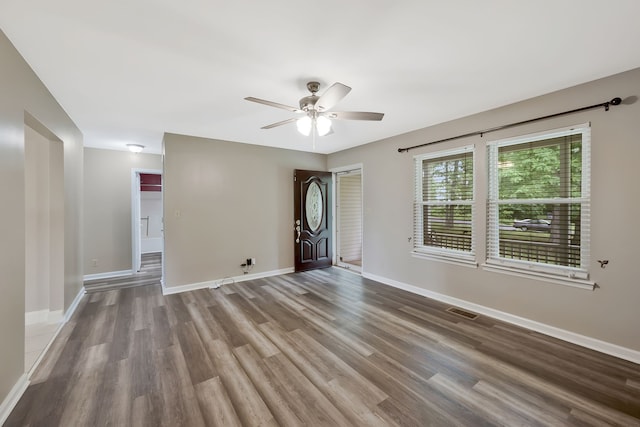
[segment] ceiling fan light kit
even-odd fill
[[[320,96],[316,95],[320,86],[319,82],[313,81],[307,83],[307,88],[312,94],[299,99],[299,108],[253,97],[246,97],[245,100],[262,104],[282,109],[299,114],[303,114],[301,117],[289,119],[261,127],[264,129],[268,129],[295,122],[298,130],[302,134],[306,136],[312,135],[324,136],[331,132],[331,119],[344,120],[359,120],[378,121],[382,120],[384,113],[361,112],[336,112],[328,111],[332,108],[350,92],[351,88],[341,83],[335,83],[331,86]]]
[[[318,116],[315,121],[316,129],[318,133],[319,136],[323,136],[327,134],[331,129],[331,121],[325,116]]]
[[[126,145],[130,152],[135,153],[139,153],[143,151],[144,147],[143,145],[139,144],[126,144]]]
[[[298,119],[297,119],[296,123],[298,131],[302,134],[306,136],[310,135],[312,125],[312,121],[310,117],[306,116],[305,116]]]

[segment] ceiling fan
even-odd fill
[[[262,127],[261,129],[268,129],[295,122],[299,132],[307,136],[313,131],[313,135],[317,134],[322,137],[331,131],[331,119],[342,120],[361,120],[378,121],[382,120],[384,113],[367,112],[357,112],[351,111],[345,112],[329,111],[352,90],[351,88],[341,83],[337,82],[332,85],[320,96],[316,95],[320,86],[320,82],[312,81],[307,83],[307,88],[312,94],[301,98],[299,102],[299,108],[253,97],[249,97],[243,98],[246,100],[290,111],[299,114],[298,116]]]

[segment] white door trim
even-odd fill
[[[360,271],[364,271],[364,206],[365,202],[364,197],[364,170],[362,162],[355,164],[332,168],[329,171],[333,173],[332,186],[332,193],[334,196],[334,200],[332,208],[333,236],[332,252],[333,254],[332,265],[340,265],[337,257],[338,247],[338,220],[337,209],[339,197],[338,190],[338,175],[347,172],[359,171],[362,178],[361,181],[361,194],[362,202],[361,215],[363,227],[361,246],[363,250],[362,265]]]
[[[132,168],[131,181],[131,213],[132,235],[132,269],[134,274],[140,270],[141,266],[141,256],[140,203],[140,173],[162,175],[164,171],[155,169],[150,169]],[[164,241],[164,234],[163,236],[163,243]]]

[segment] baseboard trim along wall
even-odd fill
[[[295,272],[293,267],[288,268],[251,274],[246,274],[238,276],[229,277],[208,281],[191,284],[169,287],[162,286],[163,295],[168,295],[206,288],[210,288],[214,289],[226,284],[242,282],[252,280],[274,276]]]
[[[0,405],[0,425],[3,425],[13,409],[29,386],[30,381],[30,377],[35,371],[51,345],[58,335],[65,323],[67,323],[74,313],[85,294],[84,288],[82,287],[63,316],[61,311],[50,312],[47,310],[42,310],[56,315],[60,313],[60,323],[53,336],[28,373],[23,374]],[[43,313],[41,311],[34,313]]]
[[[92,274],[83,276],[83,280],[85,281],[101,279],[105,279],[118,277],[132,275],[134,274],[134,271],[130,269],[130,270],[115,271]]]
[[[29,371],[28,370],[27,376],[29,380],[36,370],[48,351],[55,339],[56,339],[62,328],[66,322],[60,322],[57,327],[52,337],[40,354],[33,364]]]
[[[84,287],[82,287],[66,311],[63,321],[65,323],[67,323],[70,319],[74,313],[78,306],[80,302],[86,293]]]
[[[28,387],[29,383],[27,374],[23,374],[18,380],[0,406],[0,425],[4,424],[11,412]]]
[[[503,321],[575,344],[606,354],[640,364],[640,352],[617,345],[579,334],[539,322],[517,316],[467,301],[428,290],[415,286],[384,277],[368,273],[362,273],[363,277],[400,289],[445,303],[456,306]]]

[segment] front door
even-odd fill
[[[332,220],[331,215],[332,203],[331,192],[332,174],[328,172],[323,172],[300,170],[294,170],[294,213],[295,271],[302,271],[332,266],[331,241],[332,234],[331,229]]]

